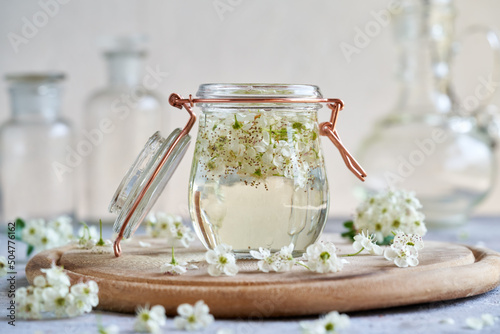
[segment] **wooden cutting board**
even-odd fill
[[[54,261],[65,268],[73,283],[90,279],[95,280],[99,286],[99,309],[131,313],[139,304],[163,305],[168,315],[174,315],[179,304],[204,300],[215,317],[246,318],[256,319],[267,317],[310,315],[337,310],[343,312],[364,310],[454,299],[482,294],[500,285],[500,254],[485,248],[478,248],[451,243],[427,242],[419,257],[420,265],[410,268],[399,268],[381,256],[362,255],[348,258],[349,262],[340,273],[321,274],[313,273],[298,265],[292,272],[278,273],[262,273],[258,271],[256,261],[248,260],[237,261],[241,271],[236,277],[211,277],[207,273],[204,257],[205,250],[200,244],[176,251],[177,260],[193,261],[199,266],[200,270],[190,270],[182,276],[171,276],[160,273],[160,266],[171,259],[171,253],[164,241],[139,236],[130,241],[122,243],[123,255],[117,259],[111,254],[95,254],[69,246],[42,252],[31,259],[26,268],[26,274],[30,282]],[[321,239],[334,241],[342,254],[353,253],[352,246],[337,235],[325,234]],[[144,248],[139,245],[138,240],[151,243],[152,247]]]

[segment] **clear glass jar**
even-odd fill
[[[60,84],[64,77],[63,73],[38,73],[34,74],[12,74],[5,76],[9,86],[12,113],[11,118],[0,127],[0,146],[1,216],[2,222],[13,221],[17,216],[25,219],[32,218],[41,218],[50,219],[62,215],[74,216],[74,167],[68,159],[69,150],[72,144],[72,130],[68,122],[61,118],[60,114],[61,90]]]
[[[241,256],[260,247],[269,248],[274,251],[293,242],[296,254],[302,254],[306,247],[317,240],[326,222],[329,204],[328,185],[320,143],[317,115],[320,104],[269,104],[249,103],[229,104],[205,103],[200,105],[202,111],[191,172],[189,191],[189,209],[196,233],[206,247],[212,249],[222,243],[230,245]],[[200,86],[197,96],[202,99],[243,97],[248,98],[323,98],[318,87],[306,85],[239,85],[207,84]]]
[[[92,152],[84,158],[84,171],[83,186],[85,195],[82,203],[81,214],[87,221],[98,222],[100,218],[105,222],[112,222],[115,217],[108,212],[106,205],[116,188],[127,168],[134,160],[136,152],[140,150],[148,137],[162,126],[162,105],[161,98],[151,88],[160,84],[159,79],[146,72],[144,61],[146,54],[144,46],[145,37],[141,35],[128,35],[111,39],[105,53],[108,68],[109,82],[108,86],[95,92],[87,101],[83,137],[79,140],[91,143]]]

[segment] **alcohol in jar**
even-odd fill
[[[276,109],[255,109],[230,109],[206,111],[201,115],[198,135],[191,173],[189,200],[190,212],[196,233],[207,248],[213,248],[220,244],[229,244],[240,258],[249,257],[249,251],[262,247],[277,251],[290,243],[294,243],[294,255],[302,255],[306,247],[316,241],[321,233],[327,218],[328,206],[328,188],[323,158],[320,147],[316,110],[303,111]]]

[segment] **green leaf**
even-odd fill
[[[20,218],[17,218],[15,221],[15,228],[16,226],[15,232],[15,236],[16,240],[22,240],[22,230],[25,228],[26,224],[24,220]]]
[[[32,245],[28,245],[27,252],[28,253],[26,253],[28,257],[29,257],[34,250],[34,246]]]
[[[388,236],[386,236],[382,242],[381,241],[380,245],[390,245],[392,242],[394,238],[394,236],[390,235]]]
[[[353,221],[347,221],[343,223],[343,226],[351,230],[354,228],[354,224]]]
[[[355,229],[353,221],[347,221],[343,223],[343,226],[347,228],[348,230],[345,232],[341,233],[341,236],[345,238],[347,238],[351,240],[354,240],[355,235],[357,234],[357,230]]]

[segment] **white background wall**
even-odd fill
[[[59,6],[58,12],[25,44],[20,44],[17,54],[7,38],[10,31],[20,35],[24,17],[31,21],[36,13],[42,10],[39,1],[14,1],[0,0],[0,76],[8,72],[58,70],[66,72],[69,78],[65,84],[64,115],[78,128],[82,122],[84,101],[93,89],[104,85],[106,81],[105,65],[96,42],[99,36],[135,32],[146,32],[150,38],[150,55],[146,63],[170,74],[158,90],[166,99],[171,92],[187,95],[196,92],[198,84],[208,82],[261,82],[312,83],[320,86],[325,96],[342,98],[347,103],[338,127],[345,145],[353,151],[358,147],[361,139],[369,133],[374,121],[389,111],[394,104],[398,92],[394,74],[396,56],[390,27],[383,27],[379,35],[374,37],[368,46],[348,62],[338,46],[342,42],[353,43],[356,27],[363,29],[367,23],[374,20],[372,12],[386,9],[391,0],[316,0],[310,1],[288,0],[219,0],[229,5],[229,10],[219,16],[214,6],[216,1],[186,0],[180,1],[140,0],[73,0]],[[346,168],[333,146],[324,141],[331,191],[332,215],[349,216],[356,204],[351,187],[357,181]],[[471,94],[478,83],[478,75],[486,76],[490,70],[491,56],[487,54],[486,42],[478,38],[467,40],[465,51],[457,60],[455,77],[460,95]],[[463,31],[466,25],[478,23],[500,27],[500,0],[456,0],[458,10],[457,31]],[[168,203],[168,211],[186,214],[188,178],[192,146],[163,197]],[[500,188],[497,183],[494,193],[478,208],[478,214],[500,214]],[[167,106],[168,120],[167,130],[184,125],[185,113]],[[7,119],[10,108],[4,80],[0,84],[0,120]],[[324,120],[329,116],[325,107],[320,114]]]

